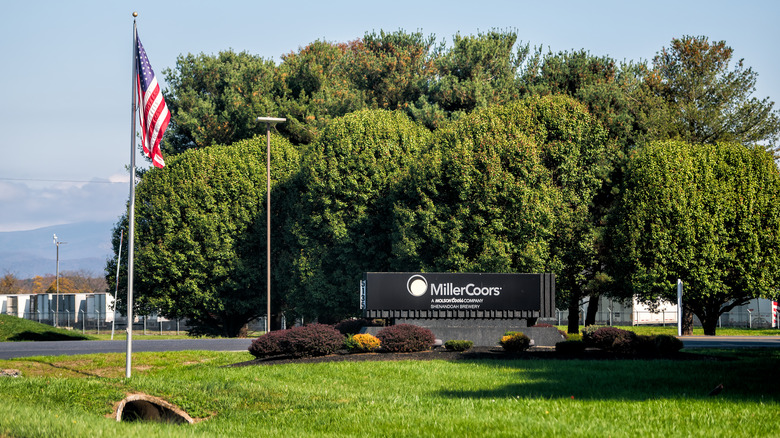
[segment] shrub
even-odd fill
[[[500,344],[506,351],[511,352],[518,352],[523,351],[529,348],[530,344],[530,338],[521,332],[517,332],[507,331],[501,340]]]
[[[469,349],[473,346],[473,342],[468,340],[450,340],[444,343],[444,347],[448,350],[455,351],[465,351]]]
[[[585,345],[583,341],[579,340],[565,340],[567,341],[562,341],[555,344],[555,351],[564,354],[577,354],[585,352]]]
[[[370,352],[379,349],[381,344],[378,338],[370,334],[355,334],[348,337],[344,342],[347,349],[351,352]]]
[[[643,355],[648,356],[656,355],[655,336],[641,335],[637,335],[635,340],[634,351],[635,353]]]
[[[635,347],[631,345],[636,342],[636,334],[632,332],[612,327],[599,327],[587,336],[583,330],[583,339],[586,340],[586,344],[593,347],[620,352],[628,352]]]
[[[582,341],[583,339],[582,335],[578,334],[574,333],[576,334],[567,334],[566,337],[566,341]],[[583,348],[584,346],[584,341],[583,343]]]
[[[641,350],[642,340],[633,332],[620,329],[613,329],[618,331],[614,333],[614,337],[610,346],[602,347],[610,351],[623,354],[635,354]],[[605,343],[609,342],[611,334],[603,338]]]
[[[587,347],[595,347],[592,336],[594,332],[602,327],[599,326],[594,325],[584,326],[581,332],[583,341]]]
[[[673,354],[677,352],[683,348],[683,342],[677,338],[673,336],[669,335],[656,335],[653,340],[656,352],[660,355],[668,355]]]
[[[435,341],[435,335],[428,329],[408,324],[399,324],[382,329],[377,334],[382,346],[383,350],[389,352],[408,352],[423,351],[431,348]]]
[[[263,335],[254,340],[249,348],[249,353],[258,358],[280,355],[289,355],[295,357],[320,356],[333,353],[343,345],[343,336],[332,326],[321,324],[314,324],[306,326],[294,327],[290,329],[270,332]]]
[[[287,332],[281,341],[282,350],[286,353],[296,357],[321,356],[333,353],[343,346],[344,339],[340,332],[332,326],[324,324],[310,324],[312,325],[294,327],[283,332]]]
[[[284,331],[272,331],[260,336],[253,341],[248,349],[248,350],[255,358],[263,358],[283,354],[282,348],[280,343],[281,339],[284,335]]]
[[[358,319],[349,319],[343,320],[336,324],[335,323],[335,328],[345,336],[361,333],[360,332],[362,328],[371,325],[370,321],[364,318]]]

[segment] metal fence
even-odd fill
[[[112,328],[116,331],[125,331],[127,327],[127,318],[117,315],[113,318],[109,318],[114,315],[97,312],[72,312],[68,311],[58,312],[51,312],[28,312],[23,314],[23,318],[55,327],[92,332],[110,332]],[[152,316],[139,316],[137,321],[133,323],[133,330],[149,334],[168,332],[174,332],[178,334],[190,328],[184,320],[169,320]]]
[[[677,325],[677,316],[676,312],[661,311],[657,313],[645,311],[636,311],[629,309],[620,311],[599,310],[596,314],[595,325],[604,325],[627,326],[636,325]],[[778,324],[772,327],[772,314],[768,312],[753,312],[735,311],[725,313],[720,316],[718,322],[718,327],[734,328],[778,328]],[[552,320],[546,320],[546,322],[561,325],[567,324],[569,311],[565,310],[556,310],[556,318]],[[581,311],[578,316],[581,325],[584,325],[585,312]],[[701,327],[701,322],[698,317],[694,316],[694,326]],[[780,321],[780,311],[775,317],[775,321]]]

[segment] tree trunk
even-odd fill
[[[568,327],[567,332],[570,334],[577,334],[579,331],[579,296],[573,294],[569,301],[568,312],[569,310],[568,319]]]
[[[711,315],[707,314],[709,315],[704,315],[704,318],[701,318],[702,325],[703,327],[704,335],[711,336],[716,336],[716,331],[718,319],[718,315]]]
[[[682,336],[689,336],[693,334],[693,313],[688,307],[684,305],[683,307],[682,326]]]
[[[599,295],[591,295],[587,309],[585,321],[585,326],[594,325],[596,322],[596,316],[598,311],[599,305]]]
[[[272,313],[270,323],[271,321],[271,327],[272,331],[277,331],[282,329],[282,318],[283,314],[281,313]]]

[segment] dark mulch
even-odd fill
[[[440,347],[428,351],[407,353],[369,353],[351,354],[341,351],[336,354],[318,357],[298,358],[287,356],[277,356],[252,360],[229,365],[233,367],[295,363],[360,362],[376,361],[435,360],[457,361],[462,360],[532,360],[536,359],[555,360],[643,360],[654,359],[677,360],[725,360],[725,358],[685,352],[678,352],[672,355],[662,357],[641,355],[624,355],[597,349],[588,349],[580,354],[564,354],[547,347],[532,347],[525,352],[509,353],[498,347],[474,347],[464,352],[450,351]]]

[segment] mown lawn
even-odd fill
[[[0,362],[0,369],[21,369],[23,378],[0,377],[0,436],[18,437],[79,436],[273,436],[284,437],[311,436],[489,436],[646,437],[659,436],[777,436],[780,411],[780,384],[777,379],[780,351],[774,350],[716,351],[728,360],[713,360],[707,357],[691,361],[649,360],[522,360],[355,362],[238,367],[221,366],[252,359],[248,353],[179,352],[175,353],[135,353],[133,378],[124,379],[124,354],[29,358]],[[117,401],[138,391],[166,399],[202,420],[196,424],[180,426],[144,423],[118,423],[108,417]],[[721,382],[725,389],[715,397],[707,394]]]

